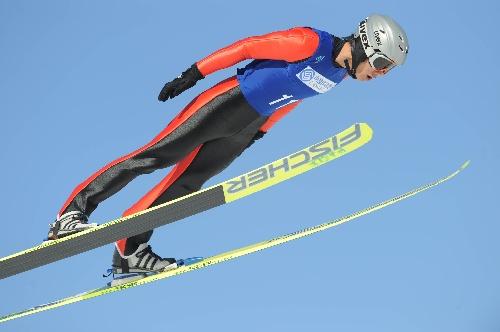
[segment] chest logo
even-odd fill
[[[306,67],[296,75],[299,79],[302,82],[310,88],[319,93],[324,93],[328,91],[334,87],[337,83],[330,80],[319,73],[309,66]]]

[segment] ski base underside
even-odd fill
[[[117,219],[88,230],[67,236],[60,239],[45,242],[37,246],[0,259],[0,279],[8,277],[23,272],[109,244],[121,239],[133,236],[237,200],[292,178],[347,154],[359,148],[371,140],[372,136],[372,129],[365,123],[357,123],[337,134],[311,146],[263,166],[255,170],[221,183],[135,214]]]

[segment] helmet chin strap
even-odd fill
[[[348,73],[353,79],[357,79],[356,74],[356,70],[359,64],[366,60],[367,57],[362,46],[361,41],[358,36],[355,38],[353,34],[349,36],[344,38],[349,44],[351,48],[352,69],[347,59],[344,60],[344,64],[346,68]]]
[[[344,64],[347,70],[347,72],[353,79],[357,79],[356,74],[356,70],[354,68],[350,68],[349,62],[346,58],[344,61]]]

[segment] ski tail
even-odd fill
[[[152,275],[136,281],[132,281],[122,285],[111,287],[104,287],[62,299],[46,304],[11,314],[0,318],[0,322],[16,319],[21,317],[56,308],[62,306],[134,287],[196,270],[227,261],[279,245],[320,232],[350,221],[406,199],[437,186],[451,179],[457,175],[469,165],[469,161],[467,161],[456,171],[444,177],[422,186],[407,192],[348,215],[325,223],[271,239],[213,256],[191,264],[182,266],[177,269]]]

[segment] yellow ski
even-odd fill
[[[320,232],[347,222],[403,200],[434,187],[452,178],[458,174],[469,165],[468,160],[459,169],[447,176],[407,192],[348,215],[325,223],[271,239],[230,251],[204,259],[194,264],[183,266],[177,269],[151,275],[142,279],[133,281],[117,286],[99,288],[90,291],[42,305],[37,306],[26,310],[11,314],[0,318],[0,322],[4,322],[51,309],[115,292],[138,286],[203,268],[230,260],[288,242]]]
[[[358,123],[333,136],[318,143],[245,174],[208,188],[132,215],[111,221],[94,228],[71,235],[57,240],[45,242],[32,248],[11,255],[0,259],[0,279],[4,278],[48,264],[116,241],[120,239],[130,237],[242,198],[289,179],[338,158],[359,148],[371,140],[372,136],[372,129],[365,123]]]

